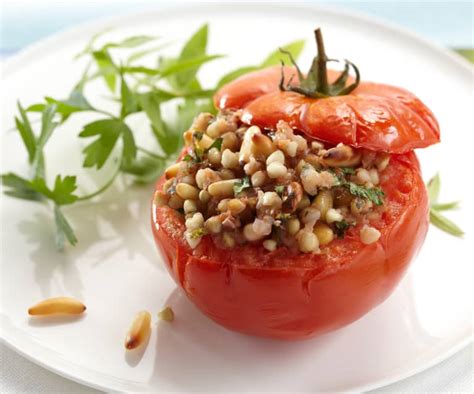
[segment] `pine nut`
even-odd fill
[[[300,201],[297,206],[297,209],[300,210],[301,210],[309,206],[310,206],[311,202],[308,196],[309,195],[304,194],[303,195]]]
[[[369,170],[370,180],[373,185],[378,185],[379,183],[379,175],[377,169],[373,168],[374,169]]]
[[[204,150],[208,149],[213,143],[214,141],[215,140],[205,134],[203,134],[201,138],[197,143],[198,147]]]
[[[216,166],[220,164],[221,160],[221,153],[217,148],[213,148],[209,150],[208,155],[208,161],[212,164]]]
[[[252,154],[252,147],[253,141],[252,143],[253,136],[257,134],[261,134],[261,129],[257,126],[251,126],[246,130],[240,149],[239,157],[239,161],[247,163],[249,161]]]
[[[282,151],[281,150],[277,150],[271,154],[266,160],[266,165],[268,166],[272,163],[277,162],[275,163],[285,164],[285,157]]]
[[[252,135],[251,154],[258,160],[264,160],[275,151],[275,147],[272,142],[270,138],[265,135],[261,133],[256,133]]]
[[[321,245],[325,245],[331,242],[334,238],[334,234],[332,229],[327,225],[324,223],[320,222],[315,225],[314,230],[313,230],[319,241],[320,246]]]
[[[263,206],[269,207],[273,209],[280,209],[282,205],[282,201],[281,199],[276,192],[265,192],[261,200]]]
[[[35,316],[58,315],[75,315],[83,313],[86,309],[85,305],[79,301],[73,298],[67,297],[55,297],[40,302],[36,304],[28,309],[28,314]]]
[[[222,180],[227,180],[236,178],[235,177],[235,175],[232,170],[223,168],[219,172],[219,174]]]
[[[215,121],[210,124],[207,128],[207,133],[210,137],[214,138],[218,138],[222,134],[227,131],[228,131],[228,127],[227,122],[223,119],[216,119]]]
[[[213,119],[214,118],[212,114],[208,113],[200,113],[194,120],[192,125],[192,129],[203,132],[206,131],[208,126]]]
[[[198,170],[195,177],[196,181],[196,183],[199,189],[205,189],[209,186],[208,185],[214,182],[221,180],[221,178],[218,173],[212,170],[213,169],[205,168],[207,169],[202,169]]]
[[[186,183],[178,183],[176,186],[176,192],[180,198],[181,197],[184,200],[197,200],[199,196],[199,189],[193,186]]]
[[[158,313],[158,318],[165,321],[172,322],[174,319],[174,312],[171,307],[167,307]]]
[[[283,177],[287,174],[287,170],[286,166],[278,162],[271,162],[267,167],[267,173],[269,177],[273,179]]]
[[[204,204],[208,203],[211,198],[211,196],[208,191],[205,190],[201,190],[199,193],[199,200]]]
[[[347,145],[340,144],[335,147],[328,150],[323,156],[323,160],[326,166],[331,167],[352,167],[360,163],[361,157],[361,153],[357,152],[351,147]]]
[[[185,200],[183,206],[184,211],[186,214],[196,212],[197,210],[197,206],[196,201],[192,200]]]
[[[256,161],[252,156],[249,161],[249,162],[244,165],[244,172],[248,175],[252,175],[256,172],[260,170],[262,167],[261,163]]]
[[[229,210],[231,214],[235,216],[243,212],[246,207],[246,204],[240,200],[234,198],[229,201],[227,205],[227,209]]]
[[[222,150],[229,149],[234,152],[239,148],[239,140],[237,136],[234,132],[228,132],[222,135],[222,144],[221,148]]]
[[[225,198],[234,197],[234,184],[240,181],[240,179],[228,179],[213,183],[208,186],[208,191],[212,196],[220,199]]]
[[[300,230],[296,236],[298,243],[299,250],[304,253],[311,253],[317,251],[319,247],[319,242],[317,236],[311,231],[304,230]]]
[[[238,155],[234,153],[231,150],[227,149],[222,153],[222,157],[221,162],[223,167],[226,168],[230,169],[235,168],[239,166],[239,162]]]
[[[243,234],[246,239],[246,240],[251,242],[260,240],[263,236],[262,234],[258,234],[254,231],[252,222],[246,225],[245,226],[243,230]]]
[[[310,206],[301,211],[300,215],[300,219],[303,224],[309,228],[312,229],[317,221],[318,221],[321,215],[321,214],[319,210]]]
[[[267,179],[266,173],[263,171],[256,171],[251,177],[251,183],[253,187],[261,187],[266,183]]]
[[[360,231],[360,238],[362,243],[366,244],[370,244],[376,242],[380,238],[381,234],[376,228],[366,225],[364,225]]]
[[[151,314],[147,311],[142,311],[136,315],[130,327],[125,340],[125,348],[129,350],[134,349],[142,345],[147,339],[150,334],[151,330]]]
[[[325,219],[327,211],[331,208],[333,207],[333,197],[331,191],[327,190],[323,190],[318,193],[318,194],[312,204],[312,206],[313,206],[318,209],[321,213],[321,219]]]
[[[204,227],[210,233],[215,234],[220,233],[222,228],[222,223],[219,217],[217,216],[213,216],[206,220]]]
[[[169,207],[173,209],[177,210],[183,207],[184,201],[183,199],[176,194],[172,194],[169,199],[168,204]]]
[[[300,229],[300,222],[298,218],[290,218],[290,219],[286,221],[285,225],[287,233],[291,236],[294,236]]]
[[[341,213],[337,210],[333,208],[331,208],[327,211],[326,216],[326,222],[330,224],[334,222],[338,222],[343,220],[343,217]]]
[[[167,206],[169,198],[169,195],[166,193],[161,191],[157,191],[155,194],[154,201],[157,207]]]
[[[356,169],[355,182],[361,185],[363,185],[367,184],[371,182],[371,177],[369,171],[363,168]]]
[[[193,216],[185,221],[186,228],[191,231],[198,229],[202,227],[204,223],[204,219],[202,213],[198,212],[197,212],[193,214]]]
[[[277,246],[277,245],[276,241],[272,240],[266,240],[263,242],[263,246],[266,250],[271,251],[272,251],[276,250]]]
[[[167,168],[165,171],[165,175],[166,179],[168,179],[173,178],[177,176],[180,170],[181,163],[175,163]]]

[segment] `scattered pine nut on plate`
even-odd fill
[[[125,340],[125,349],[131,350],[140,347],[144,343],[145,343],[149,336],[151,331],[151,314],[147,311],[140,311],[135,317],[127,333]]]
[[[39,316],[62,315],[77,315],[81,314],[86,310],[86,306],[78,300],[70,297],[56,297],[54,298],[46,299],[34,305],[28,309],[28,314],[32,316]]]

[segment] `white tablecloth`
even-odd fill
[[[429,369],[414,376],[382,388],[372,391],[379,393],[441,393],[445,392],[456,393],[474,393],[473,378],[473,370],[474,347],[470,345],[447,360]],[[0,361],[1,369],[0,392],[5,394],[22,392],[35,393],[100,393],[95,390],[63,378],[36,365],[20,356],[3,344],[0,347]]]

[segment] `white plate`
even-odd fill
[[[464,240],[456,239],[432,228],[423,249],[400,286],[386,302],[352,325],[314,340],[292,343],[258,339],[227,331],[204,317],[175,287],[156,254],[149,228],[149,199],[151,188],[117,187],[99,201],[67,209],[81,242],[75,247],[58,254],[52,245],[51,213],[46,207],[4,197],[2,201],[1,322],[3,339],[14,349],[42,366],[82,383],[106,390],[129,391],[234,391],[238,392],[281,391],[336,391],[374,388],[410,375],[440,361],[467,344],[471,337],[473,260],[472,256],[473,204],[467,204],[472,192],[468,157],[472,157],[472,69],[459,58],[406,32],[359,16],[316,7],[199,5],[192,7],[149,12],[90,25],[58,35],[32,47],[6,63],[2,92],[2,171],[24,169],[24,153],[15,133],[8,133],[17,98],[27,105],[44,95],[65,96],[84,65],[70,60],[91,35],[107,26],[116,26],[116,36],[145,33],[181,40],[206,21],[210,22],[210,52],[231,54],[229,58],[209,66],[205,77],[210,79],[224,69],[259,61],[270,50],[293,39],[308,38],[308,46],[302,61],[307,63],[313,50],[312,31],[317,25],[323,28],[329,55],[347,57],[359,65],[363,78],[401,85],[415,92],[433,109],[441,124],[443,143],[420,153],[425,175],[441,170],[443,177],[442,199],[465,199],[463,209],[451,215],[468,233]],[[156,312],[165,304],[172,305],[177,317],[174,323],[159,322],[143,355],[126,355],[123,348],[124,335],[134,314],[143,308]],[[37,322],[26,317],[27,307],[38,300],[55,295],[72,295],[84,300],[88,307],[87,314],[78,322]],[[81,158],[71,146],[84,118],[67,122],[57,142],[48,148],[49,170],[66,173],[78,167]]]

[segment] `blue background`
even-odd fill
[[[56,0],[40,0],[34,1],[10,0],[2,4],[0,56],[5,57],[10,55],[29,44],[51,34],[79,23],[89,21],[98,18],[139,11],[147,8],[171,3],[148,0],[121,0],[113,2],[102,0],[91,1],[65,0],[61,2]],[[453,48],[472,48],[474,39],[473,24],[473,1],[331,1],[308,1],[304,3],[320,4],[335,7],[343,7],[372,15],[406,27],[434,41]]]

